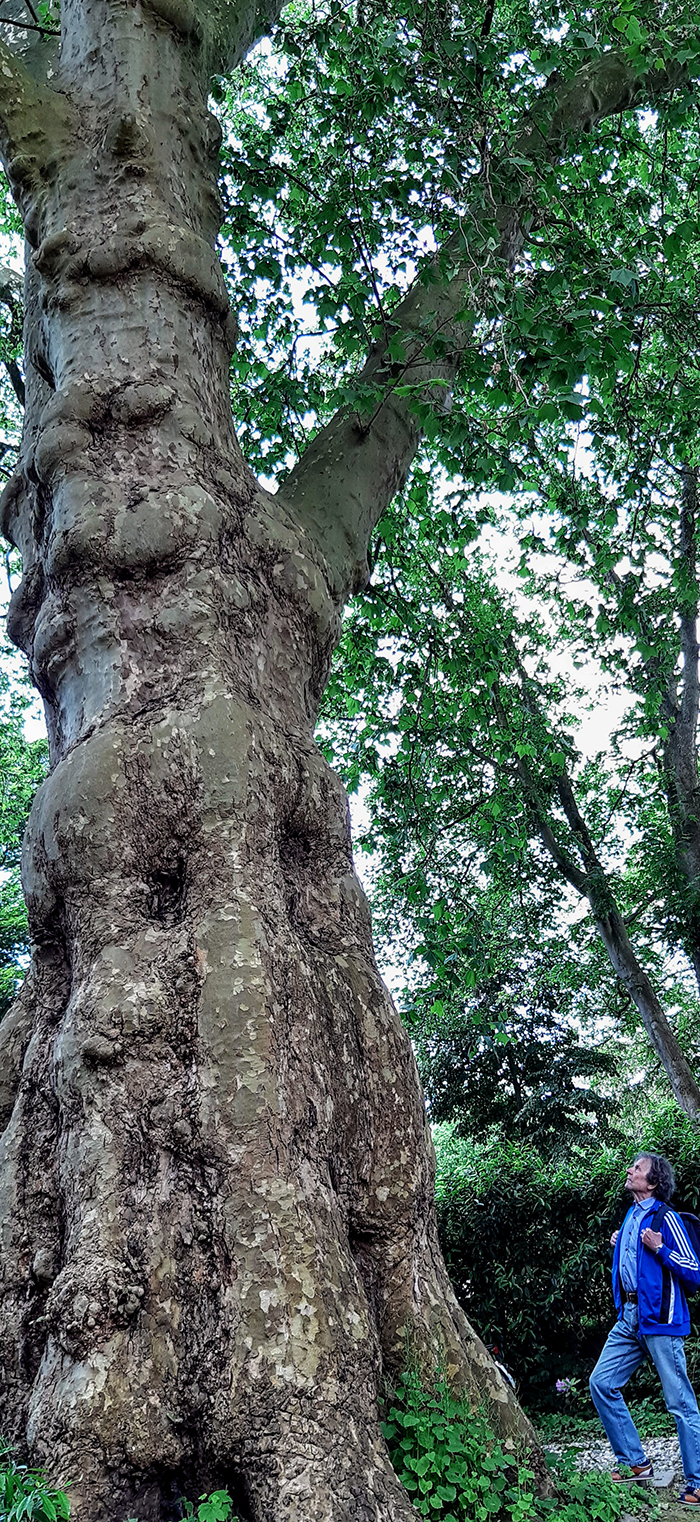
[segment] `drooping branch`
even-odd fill
[[[8,45],[15,58],[19,60],[34,80],[41,84],[54,83],[57,68],[60,33],[57,14],[50,23],[41,18],[33,5],[24,0],[0,0],[0,19],[3,39]]]
[[[657,631],[642,601],[634,603],[638,631],[647,648],[642,664],[645,685],[651,681],[659,696],[659,715],[667,731],[662,748],[662,775],[680,877],[684,882],[683,942],[700,987],[700,777],[698,772],[697,735],[700,710],[700,650],[697,625],[700,608],[700,593],[697,580],[698,485],[697,470],[687,466],[681,470],[682,486],[680,500],[678,549],[679,565],[675,583],[679,641],[682,669],[679,674],[676,657],[670,661],[660,654]],[[625,594],[624,580],[613,567],[607,567],[603,579],[620,601]],[[591,534],[584,530],[583,537],[595,557],[596,547]]]
[[[562,880],[590,905],[594,924],[616,976],[639,1013],[651,1045],[664,1068],[678,1105],[692,1118],[700,1118],[700,1089],[649,977],[637,957],[628,929],[633,919],[622,915],[616,896],[615,885],[596,848],[594,837],[578,804],[570,773],[565,769],[545,779],[525,749],[512,744],[513,730],[500,680],[496,679],[489,688],[496,722],[494,735],[509,736],[509,750],[533,834],[537,835]],[[504,614],[503,621],[506,663],[517,675],[519,690],[519,710],[528,713],[537,734],[548,728],[536,679],[529,674]],[[430,579],[460,630],[460,643],[469,648],[475,633],[465,605],[455,603],[446,579],[427,557],[420,556]],[[469,735],[461,731],[459,745],[491,767],[498,767],[500,745],[476,749]],[[558,801],[569,829],[568,837],[563,835],[555,810]],[[402,609],[400,617],[405,618],[410,611]]]
[[[681,613],[681,646],[684,663],[680,719],[692,737],[694,748],[700,707],[700,673],[698,667],[699,646],[697,625],[699,606],[699,595],[697,583],[697,529],[698,505],[698,470],[688,468],[684,471],[680,519],[680,553],[694,594]],[[693,749],[695,786],[697,784],[697,755]]]
[[[14,20],[13,18],[0,16],[0,25],[19,28],[25,31],[34,31],[39,33],[43,36],[57,36],[61,34],[56,29],[46,28],[34,23]]]
[[[523,241],[521,185],[534,158],[558,159],[570,137],[589,130],[609,116],[656,99],[675,88],[684,77],[681,65],[640,75],[622,53],[606,53],[556,90],[544,90],[536,108],[526,114],[502,162],[500,199],[487,206],[474,202],[471,237],[461,228],[437,254],[427,278],[424,273],[392,314],[389,329],[371,351],[358,379],[358,395],[371,393],[376,399],[367,411],[343,407],[313,441],[284,483],[283,497],[319,545],[327,559],[340,602],[367,580],[366,550],[372,528],[405,480],[422,436],[415,400],[437,402],[449,392],[471,331],[470,321],[479,305],[472,274],[482,283],[484,268],[511,265]],[[495,227],[497,247],[489,252],[488,240]],[[499,167],[492,170],[492,186],[498,186]]]
[[[24,381],[16,359],[5,359],[4,364],[12,387],[20,406],[24,407],[26,398]]]
[[[10,342],[15,339],[19,347],[22,325],[21,292],[22,282],[21,277],[12,269],[0,267],[0,302],[7,307],[10,317]],[[24,381],[16,359],[12,356],[2,359],[17,399],[23,408],[25,404],[25,390]]]

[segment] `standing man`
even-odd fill
[[[651,1479],[654,1474],[620,1390],[649,1354],[660,1377],[665,1403],[676,1422],[685,1482],[680,1498],[685,1505],[700,1507],[700,1414],[694,1392],[687,1376],[683,1339],[690,1331],[690,1319],[682,1282],[697,1288],[700,1283],[700,1266],[681,1219],[669,1208],[657,1232],[649,1224],[659,1204],[669,1202],[676,1184],[672,1165],[660,1155],[643,1153],[628,1167],[625,1186],[634,1200],[620,1230],[613,1233],[613,1290],[618,1317],[590,1378],[590,1392],[617,1460],[611,1479],[618,1482]]]

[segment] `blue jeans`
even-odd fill
[[[638,1332],[638,1308],[625,1303],[622,1317],[612,1329],[590,1378],[590,1393],[618,1463],[633,1465],[646,1464],[646,1457],[636,1428],[620,1391],[649,1353],[660,1377],[666,1407],[675,1419],[686,1484],[692,1488],[700,1488],[700,1415],[695,1395],[687,1375],[683,1338],[679,1336],[657,1335],[640,1338]]]

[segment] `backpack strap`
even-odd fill
[[[651,1229],[655,1231],[660,1231],[665,1216],[671,1208],[669,1204],[661,1201],[654,1213],[651,1223]]]

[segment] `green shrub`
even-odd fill
[[[420,1516],[429,1517],[435,1522],[591,1522],[617,1522],[623,1513],[641,1509],[650,1498],[638,1488],[614,1486],[608,1475],[598,1472],[581,1474],[566,1460],[553,1466],[557,1491],[556,1498],[537,1497],[527,1460],[508,1452],[492,1433],[483,1412],[473,1412],[466,1401],[453,1398],[443,1380],[438,1378],[432,1390],[426,1391],[415,1371],[406,1372],[394,1393],[382,1428],[396,1472]]]
[[[569,1452],[551,1464],[558,1495],[552,1499],[547,1498],[538,1502],[539,1515],[547,1522],[590,1522],[591,1517],[599,1522],[614,1522],[630,1513],[643,1513],[652,1522],[656,1522],[659,1513],[658,1500],[654,1492],[640,1487],[614,1484],[607,1473],[596,1471],[581,1472],[576,1469],[574,1455]]]
[[[233,1513],[233,1502],[227,1490],[218,1490],[208,1495],[199,1496],[199,1503],[195,1509],[194,1503],[188,1500],[180,1501],[182,1519],[194,1519],[194,1522],[238,1522]],[[138,1518],[130,1518],[127,1522],[138,1522]]]
[[[37,1522],[55,1522],[59,1519],[69,1519],[69,1503],[67,1495],[49,1484],[43,1472],[16,1462],[9,1447],[0,1442],[0,1517],[3,1522]]]
[[[617,1155],[601,1148],[594,1160],[577,1157],[544,1161],[530,1144],[506,1142],[499,1132],[480,1144],[457,1138],[449,1126],[435,1127],[438,1158],[437,1201],[440,1236],[450,1277],[464,1309],[487,1344],[494,1345],[517,1379],[520,1395],[526,1404],[546,1408],[557,1405],[556,1379],[585,1378],[595,1362],[614,1315],[610,1281],[610,1234],[622,1217],[621,1165]]]
[[[536,1424],[543,1442],[558,1441],[574,1444],[577,1439],[588,1441],[601,1438],[603,1434],[600,1420],[589,1401],[588,1410],[593,1414],[577,1415],[566,1412],[539,1411],[536,1416]],[[661,1436],[673,1435],[676,1429],[674,1420],[665,1409],[661,1409],[648,1397],[636,1403],[629,1402],[630,1414],[642,1439]]]
[[[522,1522],[533,1514],[532,1472],[525,1467],[514,1469],[514,1460],[494,1439],[482,1414],[474,1415],[466,1404],[452,1398],[445,1384],[439,1381],[432,1392],[425,1392],[417,1375],[409,1371],[401,1380],[382,1428],[397,1474],[419,1514],[446,1522],[477,1522],[498,1514],[512,1522]]]
[[[184,1502],[183,1518],[196,1518],[196,1522],[237,1522],[232,1512],[232,1499],[226,1490],[220,1490],[212,1493],[208,1496],[204,1495],[199,1498],[200,1503],[195,1511],[193,1504],[188,1501]]]

